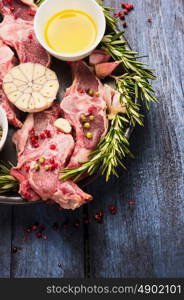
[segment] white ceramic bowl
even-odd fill
[[[0,105],[0,126],[3,130],[3,134],[1,139],[0,140],[0,151],[1,151],[5,143],[7,137],[8,131],[8,123],[7,119],[6,114],[3,108]]]
[[[41,45],[52,55],[61,60],[68,61],[76,61],[84,58],[88,56],[98,45],[102,39],[104,35],[106,27],[106,22],[104,14],[102,8],[97,4],[96,0],[46,0],[38,9],[34,19],[34,28],[36,36]],[[88,14],[96,23],[98,30],[97,38],[92,46],[84,51],[79,52],[74,54],[59,53],[50,48],[44,39],[44,35],[45,27],[49,19],[55,14],[63,10],[67,10],[72,9],[80,10]]]

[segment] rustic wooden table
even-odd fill
[[[184,60],[183,56],[184,44],[184,0],[130,0],[136,7],[127,18],[128,24],[126,34],[132,48],[147,56],[144,60],[155,68],[158,79],[154,84],[160,104],[151,106],[150,112],[145,112],[145,128],[136,128],[131,139],[131,148],[137,159],[127,161],[128,167],[127,173],[122,171],[119,179],[114,178],[106,185],[103,178],[99,178],[86,189],[94,195],[94,201],[87,207],[74,212],[60,212],[56,207],[42,204],[33,206],[0,206],[0,277],[65,277],[69,278],[98,277],[184,277],[184,182],[183,178],[184,156],[184,141],[183,137],[184,127],[184,93],[183,89],[184,75]],[[43,224],[48,228],[44,231],[49,240],[37,239],[34,233],[28,235],[28,241],[23,240],[25,227],[36,222]],[[89,214],[91,221],[89,225],[81,225],[78,229],[73,226],[73,222],[77,219],[82,220],[84,214]],[[99,224],[93,221],[92,215],[102,209],[106,212],[103,223]],[[117,214],[113,216],[107,211],[110,204],[115,204],[117,208]],[[114,7],[120,7],[120,0],[112,1],[104,1]],[[53,223],[58,223],[63,229],[53,230]],[[68,229],[61,226],[66,222],[70,223]],[[17,247],[18,251],[12,254],[11,247]],[[129,201],[136,201],[136,205],[130,205]],[[152,23],[148,23],[148,18],[152,18]]]

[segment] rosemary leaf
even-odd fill
[[[10,192],[8,191],[16,190],[18,188],[19,182],[18,183],[17,179],[10,175],[10,171],[12,167],[12,164],[8,162],[7,163],[3,162],[1,162],[0,165],[0,195],[1,193]]]

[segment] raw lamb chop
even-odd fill
[[[33,25],[34,14],[30,13],[30,7],[26,5],[20,1],[16,0],[8,2],[4,0],[1,0],[0,10],[4,16],[4,20],[0,25],[0,37],[4,42],[7,45],[13,48],[17,53],[20,63],[24,63],[28,62],[39,63],[48,66],[50,63],[50,56],[45,49],[41,46],[37,40],[34,32]]]
[[[20,18],[26,21],[32,21],[37,7],[33,2],[34,1],[24,0],[0,0],[0,10],[3,16],[8,15],[12,15],[16,19]]]
[[[40,199],[45,200],[53,200],[66,209],[75,209],[79,207],[83,204],[91,200],[91,196],[83,192],[76,184],[71,181],[63,181],[59,179],[59,171],[65,167],[74,149],[74,141],[72,135],[59,132],[54,125],[55,120],[59,117],[61,112],[59,104],[55,103],[53,107],[41,113],[33,114],[28,115],[27,119],[24,124],[22,129],[17,132],[14,137],[14,141],[16,145],[18,153],[18,163],[17,167],[12,169],[11,175],[16,177],[20,182],[20,194],[28,200],[31,201],[36,201]]]
[[[89,68],[83,61],[72,63],[72,70],[74,78],[73,83],[71,87],[67,89],[65,96],[61,104],[61,108],[64,113],[65,118],[68,120],[74,129],[76,134],[76,144],[71,158],[66,168],[78,167],[80,163],[88,160],[90,152],[95,149],[97,145],[101,138],[105,136],[108,128],[108,124],[106,116],[106,103],[104,99],[104,88],[102,84],[95,76]],[[84,128],[89,126],[91,128]],[[86,122],[89,125],[85,125]]]
[[[15,65],[16,61],[13,51],[0,40],[0,104],[4,109],[6,112],[9,122],[14,126],[18,128],[20,128],[22,127],[22,123],[18,120],[15,109],[13,107],[10,103],[3,91],[2,88],[2,82],[4,77],[11,68]]]
[[[7,72],[15,65],[15,58],[13,53],[9,46],[16,51],[18,56],[21,63],[27,62],[40,63],[46,66],[50,65],[50,57],[47,52],[43,49],[36,39],[33,29],[33,23],[34,13],[33,9],[36,7],[33,3],[33,1],[26,0],[22,1],[15,0],[11,1],[4,0],[0,0],[0,11],[4,17],[3,23],[0,23],[0,67],[1,71],[0,76],[0,103],[6,111],[9,122],[16,127],[20,128],[22,124],[17,118],[13,106],[9,102],[2,89],[2,81]]]

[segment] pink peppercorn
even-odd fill
[[[28,37],[30,40],[33,39],[33,34],[31,32],[28,36]]]
[[[56,145],[52,144],[50,146],[51,151],[52,150],[56,150]]]
[[[29,10],[28,13],[28,15],[33,16],[35,16],[36,12],[35,10]]]

